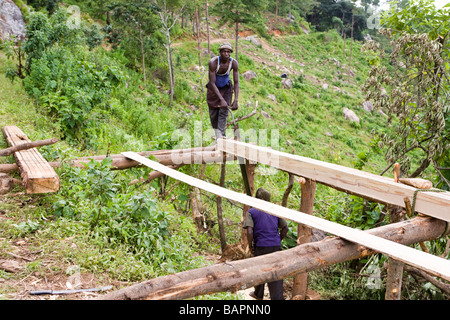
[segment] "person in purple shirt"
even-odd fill
[[[254,252],[254,256],[258,256],[282,250],[281,249],[281,240],[287,235],[288,229],[286,220],[277,217],[260,210],[251,207],[246,214],[246,215],[243,227],[247,230],[247,237],[250,249]],[[268,283],[268,286],[271,300],[283,300],[283,280],[278,280]],[[264,284],[255,286],[255,291],[249,295],[258,300],[262,300],[264,295]],[[259,188],[256,192],[255,197],[270,202],[270,193],[263,188]],[[281,230],[279,234],[279,229]]]

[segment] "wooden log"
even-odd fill
[[[245,166],[246,174],[248,181],[250,192],[252,196],[254,196],[255,190],[255,185],[254,181],[256,164],[252,163],[251,163],[247,160],[245,160],[246,162]],[[241,230],[241,246],[249,256],[250,252],[247,235],[247,230],[243,228]],[[243,226],[245,219],[247,213],[250,208],[250,206],[244,204],[243,208],[243,212],[241,220],[241,226]]]
[[[14,156],[20,170],[24,187],[27,194],[53,193],[59,190],[60,186],[60,181],[58,176],[54,170],[42,156],[36,148],[29,149],[15,152]],[[9,145],[13,147],[28,143],[32,143],[21,130],[15,126],[5,126],[3,129],[3,133]]]
[[[433,187],[431,181],[419,178],[399,178],[399,182],[403,183],[404,184],[412,186],[419,189],[430,189]]]
[[[51,138],[53,139],[48,139],[35,141],[33,142],[25,143],[11,147],[1,150],[0,151],[0,156],[8,156],[14,153],[15,152],[32,148],[48,145],[53,144],[59,141],[57,138]]]
[[[305,183],[301,184],[301,198],[300,211],[309,214],[313,214],[314,201],[315,195],[316,185],[315,181],[309,179],[305,179]],[[308,286],[308,273],[304,272],[299,274],[294,277],[294,281],[292,293],[293,297],[297,296],[296,300],[305,300],[306,298]],[[311,241],[311,228],[303,224],[299,224],[297,231],[297,245],[300,245],[308,243]]]
[[[224,161],[233,161],[238,158],[232,155],[227,155],[224,157],[222,152],[210,151],[198,151],[190,152],[186,151],[182,152],[178,150],[174,150],[171,152],[158,153],[142,152],[137,153],[144,156],[151,155],[162,164],[170,166],[175,166],[179,167],[185,164],[200,164],[221,163]],[[111,155],[112,159],[111,170],[122,170],[142,165],[139,162],[128,159],[122,155]],[[71,160],[67,162],[69,165],[84,169],[86,164],[92,160],[97,161],[102,161],[106,156],[102,155],[100,156],[84,157]],[[19,167],[15,164],[0,164],[0,172],[7,173],[19,170]],[[61,166],[61,162],[49,162],[49,165],[54,168],[57,168]]]
[[[267,165],[307,178],[313,179],[317,182],[351,194],[353,194],[376,202],[404,206],[404,198],[407,197],[413,199],[416,188],[400,183],[395,183],[394,179],[377,175],[359,170],[287,153],[274,150],[266,147],[262,147],[229,139],[219,139],[217,143],[217,149],[241,157]],[[417,194],[415,211],[450,222],[450,192],[422,192]]]
[[[392,258],[389,258],[388,262],[386,284],[385,300],[400,300],[402,287],[403,269],[404,264],[402,262]],[[403,220],[401,207],[395,206],[389,209],[390,219],[391,223],[399,222]]]
[[[259,199],[214,185],[169,168],[156,162],[143,157],[131,152],[122,153],[131,159],[138,161],[151,168],[161,172],[175,179],[215,194],[253,207],[278,217],[307,225],[341,237],[392,257],[445,279],[450,280],[450,261],[433,255],[374,236],[357,229],[353,229],[349,227],[308,214],[283,207],[276,204]]]
[[[389,257],[388,262],[386,284],[385,300],[400,300],[401,296],[402,283],[403,273],[403,263],[399,261]],[[399,222],[403,220],[403,213],[401,207],[397,206],[389,206],[388,210],[390,217],[390,222],[392,223]],[[394,165],[394,181],[398,183],[400,179],[400,166],[397,162]]]
[[[197,269],[182,272],[149,280],[97,297],[98,300],[170,299],[185,299],[201,295],[229,291],[233,292],[260,284],[285,278],[303,272],[308,272],[342,262],[364,257],[373,254],[373,251],[359,245],[340,238],[327,238],[321,241],[301,245],[294,248],[248,259],[222,263]],[[409,220],[373,229],[364,232],[406,245],[438,238],[446,231],[446,225],[444,221],[428,217],[417,217]]]

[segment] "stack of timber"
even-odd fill
[[[36,148],[29,148],[31,149],[22,150],[14,152],[14,156],[18,167],[20,171],[24,187],[27,194],[53,193],[59,190],[60,186],[60,179],[54,170],[50,165],[43,157]],[[32,142],[27,137],[17,126],[5,126],[2,131],[7,142],[12,148],[24,144],[28,144]]]

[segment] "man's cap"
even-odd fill
[[[221,44],[219,48],[219,52],[224,49],[227,49],[231,51],[232,53],[233,51],[231,44],[227,42],[226,42],[222,44]]]

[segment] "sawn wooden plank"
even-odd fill
[[[266,147],[262,147],[229,139],[219,139],[217,143],[217,149],[230,154],[263,164],[272,166],[278,169],[300,176],[314,180],[318,182],[352,194],[359,195],[383,203],[392,204],[398,206],[405,207],[404,198],[408,197],[412,202],[416,188],[400,183],[396,183],[394,179],[377,175],[359,170],[300,156],[277,151]],[[446,221],[450,221],[450,192],[417,192],[416,199],[415,211]]]
[[[15,152],[14,156],[19,167],[25,189],[27,194],[50,193],[58,191],[60,187],[60,179],[54,170],[35,147],[30,149]],[[3,133],[6,140],[11,147],[22,144],[31,142],[25,134],[16,126],[5,126],[3,129]]]

